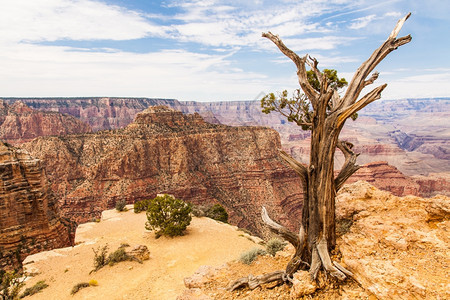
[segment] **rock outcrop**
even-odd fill
[[[60,137],[41,137],[23,145],[29,152],[43,160],[48,174],[51,179],[54,191],[60,200],[59,206],[64,216],[78,222],[83,222],[99,217],[102,210],[113,207],[116,201],[123,199],[130,203],[147,198],[155,197],[159,193],[167,193],[195,204],[219,203],[225,207],[229,213],[231,223],[250,230],[258,234],[264,234],[265,230],[260,221],[260,211],[262,204],[286,226],[295,229],[301,214],[302,193],[298,177],[295,172],[283,164],[276,151],[280,146],[279,134],[274,130],[260,127],[233,127],[206,123],[198,114],[186,115],[164,107],[151,107],[136,116],[136,121],[123,129],[111,131],[102,131],[94,134],[72,135]]]
[[[379,190],[365,182],[360,181],[353,184],[344,186],[337,197],[336,212],[338,223],[344,224],[347,232],[336,242],[342,255],[342,261],[349,270],[355,274],[354,278],[367,290],[374,294],[379,299],[445,299],[450,298],[450,292],[448,283],[450,259],[450,239],[448,233],[450,222],[450,198],[442,196],[427,199],[410,196],[400,198]]]
[[[69,222],[63,220],[59,217],[54,196],[46,179],[45,172],[39,160],[28,155],[25,151],[8,146],[0,142],[0,172],[2,183],[0,189],[0,269],[18,267],[26,256],[40,251],[67,246],[71,244],[71,233],[75,228],[70,226]]]
[[[394,195],[399,196],[413,195],[420,196],[420,184],[403,174],[396,168],[383,161],[378,162],[374,162],[363,165],[360,169],[347,180],[348,184],[361,180],[366,181],[378,188],[382,190],[388,191]]]
[[[38,111],[29,107],[21,101],[17,101],[11,105],[0,99],[0,139],[12,144],[22,143],[33,139],[40,136],[61,135],[76,133],[83,133],[90,132],[91,129],[89,125],[72,116],[48,111]]]

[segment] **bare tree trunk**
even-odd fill
[[[348,178],[360,167],[356,165],[356,155],[351,149],[353,145],[344,141],[339,141],[339,135],[347,119],[370,103],[380,98],[386,84],[377,87],[358,100],[363,88],[373,83],[378,77],[378,72],[373,73],[370,78],[366,79],[374,69],[390,52],[411,41],[411,36],[397,38],[398,33],[410,14],[400,19],[388,38],[357,70],[345,94],[341,99],[336,90],[329,86],[325,75],[317,69],[318,61],[307,56],[302,58],[285,46],[279,37],[270,33],[263,33],[263,37],[270,39],[280,50],[296,64],[299,83],[313,109],[311,120],[311,143],[310,165],[306,167],[281,150],[279,155],[299,174],[304,192],[304,199],[301,223],[299,233],[295,234],[271,219],[263,206],[262,211],[262,218],[264,223],[275,233],[281,236],[295,247],[295,253],[284,271],[278,271],[268,274],[255,277],[251,276],[239,279],[230,285],[230,291],[246,285],[252,289],[266,283],[275,281],[282,282],[291,281],[294,273],[300,269],[309,270],[312,279],[316,279],[318,273],[321,269],[336,278],[342,280],[353,274],[337,263],[331,261],[329,253],[336,245],[335,224],[335,197],[337,192]],[[337,148],[344,153],[345,162],[336,178],[334,176],[334,156]],[[305,64],[310,66],[316,75],[320,84],[320,91],[314,89],[308,81]]]

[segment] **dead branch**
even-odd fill
[[[268,226],[270,230],[276,234],[278,234],[291,244],[296,248],[300,244],[300,240],[299,236],[298,236],[283,226],[273,221],[268,215],[266,208],[263,205],[262,209],[261,216],[264,223]]]
[[[284,151],[280,149],[278,149],[278,151],[281,157],[282,158],[293,168],[295,172],[299,174],[302,180],[302,183],[304,187],[306,186],[308,179],[308,171],[306,167]]]
[[[381,98],[381,92],[386,88],[387,84],[384,84],[374,89],[368,93],[362,98],[358,101],[347,108],[345,110],[342,114],[339,115],[337,123],[337,127],[341,127],[345,123],[346,119],[366,106],[371,103]]]
[[[262,33],[262,37],[268,38],[270,40],[280,49],[280,51],[293,61],[297,67],[297,74],[300,86],[307,96],[311,102],[314,109],[317,103],[317,98],[318,94],[308,81],[306,70],[305,63],[307,59],[307,56],[301,58],[294,52],[287,47],[278,36],[271,33],[270,31],[266,33]]]
[[[226,290],[233,291],[240,288],[247,287],[252,290],[264,284],[276,281],[280,284],[285,281],[285,271],[276,271],[274,272],[257,276],[250,275],[246,277],[241,278],[231,283]]]
[[[356,164],[356,160],[360,153],[354,153],[351,149],[354,145],[350,143],[345,141],[338,141],[337,148],[341,150],[345,157],[345,161],[338,175],[335,179],[335,185],[336,193],[340,189],[347,179],[358,170],[360,166]]]
[[[367,85],[365,80],[378,64],[391,52],[395,50],[399,47],[410,42],[412,37],[409,35],[399,38],[397,36],[403,25],[412,13],[408,13],[404,18],[400,19],[386,41],[377,49],[371,55],[358,69],[353,77],[341,102],[340,108],[345,108],[351,106],[358,98],[362,90]]]

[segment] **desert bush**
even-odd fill
[[[226,223],[228,222],[228,214],[224,207],[222,205],[218,204],[215,204],[209,208],[206,212],[206,217],[212,218],[212,219]]]
[[[129,246],[125,244],[122,244],[119,248],[110,254],[109,255],[107,261],[108,265],[112,266],[119,262],[131,260],[133,260],[132,257],[127,254],[125,248]]]
[[[206,213],[209,208],[207,205],[194,205],[192,206],[192,210],[191,212],[193,216],[198,217],[205,217],[206,215]]]
[[[264,249],[258,248],[254,248],[250,250],[246,252],[245,252],[241,255],[240,260],[241,262],[249,265],[260,255],[264,255],[267,253]]]
[[[100,246],[96,249],[98,250],[93,249],[94,253],[94,270],[91,271],[96,271],[98,270],[107,264],[108,264],[107,254],[108,250],[108,245],[106,244],[105,246],[101,247]]]
[[[76,294],[78,291],[84,288],[86,288],[90,286],[89,283],[85,282],[81,282],[83,283],[79,283],[75,285],[72,289],[71,294],[72,295]]]
[[[275,256],[275,254],[279,251],[283,250],[287,243],[277,238],[271,238],[266,244],[266,250],[270,255]]]
[[[128,210],[126,208],[126,200],[120,200],[118,201],[117,201],[115,205],[115,209],[120,212]]]
[[[24,286],[24,282],[27,277],[22,274],[15,271],[5,271],[1,268],[0,273],[1,282],[0,280],[0,295],[1,299],[10,300],[17,299],[21,288]]]
[[[163,235],[172,237],[182,235],[187,227],[190,223],[191,219],[190,213],[192,209],[191,205],[181,200],[180,200],[166,194],[162,196],[158,196],[150,201],[147,210],[147,220],[145,227],[148,230],[155,231],[156,239]]]
[[[47,285],[44,280],[40,281],[39,281],[31,287],[25,289],[25,291],[21,294],[20,298],[24,298],[24,297],[33,295],[48,287],[48,283]]]
[[[134,211],[135,213],[139,213],[143,211],[147,211],[149,203],[152,200],[150,199],[143,199],[145,200],[138,201],[134,203]]]
[[[88,284],[90,285],[88,286],[98,286],[98,281],[94,279],[91,279]]]

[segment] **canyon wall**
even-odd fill
[[[27,255],[50,249],[69,246],[73,238],[74,227],[68,222],[58,217],[57,202],[52,193],[40,161],[28,155],[25,151],[0,143],[0,172],[2,183],[0,190],[0,269],[18,267]]]
[[[109,129],[115,129],[122,128],[134,121],[136,114],[151,106],[160,105],[165,105],[176,108],[180,105],[177,100],[167,99],[133,98],[114,98],[106,97],[100,98],[95,97],[91,98],[3,98],[6,103],[14,103],[19,101],[24,103],[30,107],[37,110],[57,112],[70,115],[90,125],[94,131]]]
[[[17,101],[10,105],[4,101],[0,99],[0,139],[12,144],[17,144],[28,141],[39,136],[61,135],[73,133],[81,133],[90,132],[91,129],[89,125],[70,115],[66,115],[54,112],[46,111],[40,111],[32,109],[21,101]]]
[[[261,206],[265,205],[270,213],[291,229],[295,229],[301,214],[302,192],[297,174],[284,164],[278,156],[277,149],[281,147],[278,133],[274,130],[261,127],[233,127],[206,123],[198,114],[188,115],[166,108],[157,106],[149,108],[136,116],[136,121],[123,129],[97,132],[92,134],[69,135],[57,137],[41,137],[23,145],[33,155],[43,160],[54,191],[60,201],[59,205],[63,215],[74,221],[83,222],[99,217],[102,210],[114,207],[115,202],[123,199],[130,203],[140,200],[154,197],[159,193],[168,193],[195,204],[219,203],[225,207],[230,215],[230,222],[263,236],[267,230],[261,226],[260,215]]]

